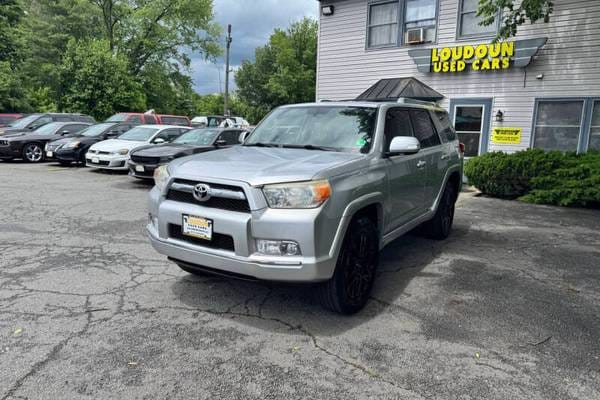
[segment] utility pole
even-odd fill
[[[229,84],[230,62],[230,48],[232,40],[231,35],[231,31],[232,27],[231,24],[228,24],[227,32],[226,45],[226,70],[225,83],[224,106],[224,115],[229,116]]]

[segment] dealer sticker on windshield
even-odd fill
[[[186,215],[184,213],[183,218],[182,231],[183,235],[206,240],[212,240],[212,235],[213,221],[209,219],[203,218],[198,216]]]

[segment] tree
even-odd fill
[[[255,124],[268,112],[275,107],[285,104],[315,101],[317,34],[318,28],[317,21],[306,18],[298,22],[294,23],[285,31],[276,29],[271,36],[268,45],[255,49],[255,62],[244,61],[235,75],[239,98],[247,107],[246,117]]]
[[[547,24],[553,11],[554,4],[552,0],[523,0],[519,5],[515,5],[515,0],[479,0],[479,7],[477,15],[483,17],[481,24],[485,26],[489,26],[495,22],[498,15],[502,15],[502,25],[496,39],[506,39],[516,35],[518,27],[522,25],[528,20],[533,24],[541,20]]]
[[[146,100],[141,86],[130,73],[128,61],[124,56],[111,53],[108,41],[102,40],[78,41],[72,40],[67,45],[66,53],[60,66],[60,99],[59,108],[63,111],[88,113],[98,119],[103,119],[119,111],[143,111],[146,107]]]

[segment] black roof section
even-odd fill
[[[412,77],[405,78],[395,78],[381,79],[355,99],[359,101],[396,101],[400,98],[409,98],[426,101],[437,101],[442,100],[444,96],[422,82]]]

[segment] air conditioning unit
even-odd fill
[[[424,38],[425,32],[423,28],[419,28],[415,29],[410,29],[406,31],[406,43],[409,44],[419,44],[424,42]]]

